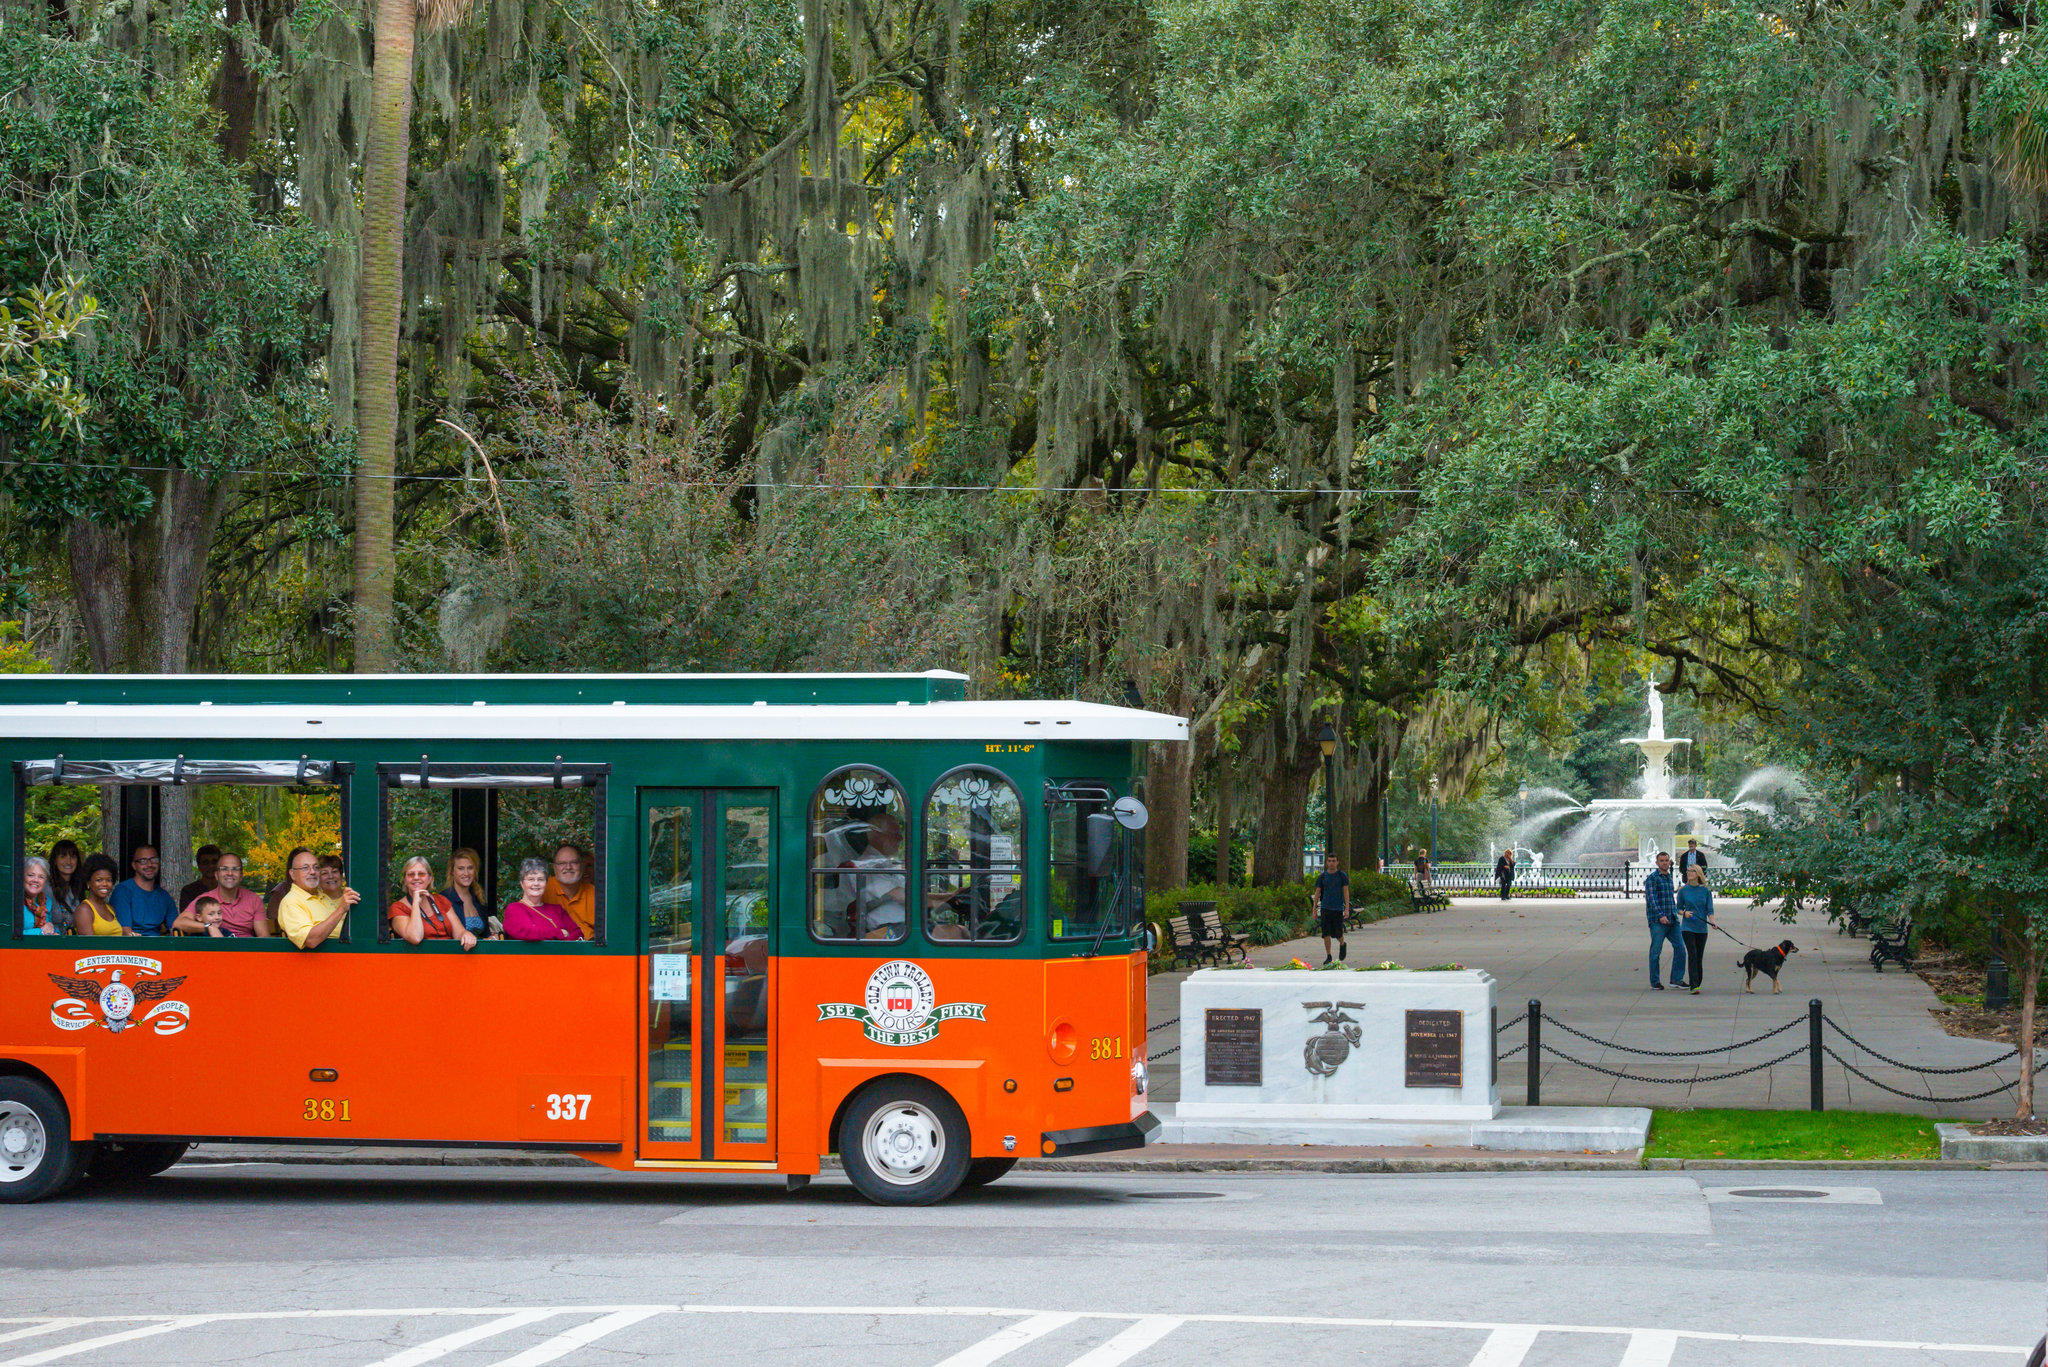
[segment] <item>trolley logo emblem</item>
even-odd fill
[[[164,978],[160,961],[138,955],[104,954],[78,959],[74,964],[74,973],[94,974],[111,969],[108,979],[47,974],[64,995],[51,1005],[50,1021],[61,1030],[76,1031],[98,1023],[116,1034],[136,1024],[149,1023],[154,1032],[164,1036],[185,1030],[191,1009],[183,1000],[165,1000],[186,981],[186,977]],[[137,969],[137,976],[131,982],[123,982],[122,968]],[[135,1017],[136,1010],[147,1007],[139,1021]]]
[[[878,1044],[897,1047],[919,1046],[936,1038],[943,1022],[958,1019],[985,1020],[985,1004],[960,1002],[938,1005],[931,977],[914,962],[897,960],[881,965],[869,976],[863,1004],[821,1003],[819,1021],[858,1020],[867,1039]]]

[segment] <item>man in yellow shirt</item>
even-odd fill
[[[342,933],[348,908],[360,900],[360,894],[345,885],[338,896],[328,896],[319,891],[319,861],[310,849],[300,847],[293,850],[288,860],[288,873],[292,886],[278,906],[277,918],[281,931],[297,947],[304,950],[316,949],[330,938]]]
[[[573,844],[562,844],[553,852],[552,871],[545,893],[546,900],[562,907],[579,927],[586,941],[596,940],[596,893],[590,878],[592,861],[589,855]]]

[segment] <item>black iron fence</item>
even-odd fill
[[[1562,895],[1589,897],[1625,897],[1641,894],[1644,877],[1651,871],[1651,864],[1633,863],[1610,866],[1567,864],[1519,865],[1512,886],[1517,896],[1540,896],[1547,890]],[[1438,891],[1448,893],[1498,893],[1498,883],[1491,865],[1475,863],[1448,863],[1432,866],[1432,883]],[[1706,873],[1708,886],[1718,892],[1750,885],[1742,869],[1731,865],[1708,866]]]
[[[1601,1039],[1545,1014],[1540,1000],[1531,999],[1525,1012],[1498,1027],[1495,1044],[1499,1062],[1521,1054],[1526,1056],[1526,1105],[1542,1105],[1542,1059],[1547,1057],[1611,1077],[1645,1084],[1683,1086],[1724,1080],[1769,1069],[1805,1056],[1809,1075],[1809,1109],[1824,1110],[1824,1060],[1830,1060],[1865,1083],[1896,1096],[1937,1105],[1957,1104],[1984,1099],[2017,1088],[2017,1080],[1963,1096],[1943,1096],[1901,1089],[1870,1075],[1829,1043],[1829,1031],[1847,1047],[1887,1065],[1925,1078],[1952,1077],[1985,1071],[2017,1058],[2018,1046],[1998,1058],[1960,1067],[1927,1067],[1892,1058],[1864,1043],[1826,1015],[1820,999],[1810,999],[1807,1013],[1737,1043],[1687,1050],[1658,1050]],[[1807,1025],[1806,1040],[1761,1061],[1715,1073],[1685,1077],[1657,1077],[1609,1067],[1574,1055],[1572,1047],[1584,1052],[1583,1045],[1556,1046],[1544,1037],[1546,1026],[1573,1040],[1604,1049],[1647,1058],[1686,1059],[1728,1055],[1782,1038],[1803,1024]],[[1519,1025],[1526,1025],[1524,1041],[1501,1052],[1500,1037]]]

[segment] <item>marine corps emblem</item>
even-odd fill
[[[1304,1066],[1313,1075],[1323,1077],[1334,1076],[1353,1048],[1359,1046],[1362,1036],[1362,1028],[1348,1010],[1363,1009],[1363,1003],[1345,1002],[1304,1002],[1304,1010],[1321,1012],[1311,1017],[1311,1023],[1326,1025],[1325,1033],[1308,1037],[1304,1050]]]
[[[941,1023],[955,1019],[985,1020],[985,1005],[978,1003],[937,1004],[935,987],[928,973],[915,963],[901,960],[883,964],[870,975],[862,1004],[821,1003],[819,1021],[846,1019],[860,1021],[864,1035],[875,1043],[899,1047],[923,1044],[937,1037]]]
[[[185,976],[162,978],[162,963],[144,956],[124,954],[107,954],[84,957],[74,963],[74,973],[92,974],[111,969],[108,979],[47,974],[64,995],[51,1005],[51,1023],[63,1030],[80,1030],[97,1023],[117,1034],[133,1025],[148,1023],[155,1033],[166,1035],[181,1032],[189,1022],[189,1006],[170,997],[186,980]],[[137,970],[133,981],[123,981],[123,969]],[[138,1021],[134,1015],[140,1008],[147,1008]]]

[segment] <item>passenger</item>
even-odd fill
[[[441,895],[461,915],[465,928],[473,935],[481,937],[486,930],[487,905],[479,879],[482,862],[480,856],[471,848],[463,847],[452,852],[450,864],[450,883]]]
[[[120,936],[132,933],[123,926],[110,904],[118,871],[112,859],[103,854],[94,854],[83,863],[85,890],[74,913],[73,933],[79,935]]]
[[[208,898],[217,903],[222,936],[230,938],[264,937],[270,935],[264,900],[253,891],[242,886],[243,858],[237,853],[226,852],[216,855],[213,890],[196,895],[180,914],[174,928],[177,933],[187,935],[207,933],[205,922],[197,915],[199,898]]]
[[[50,891],[50,870],[47,861],[31,855],[24,860],[21,906],[23,936],[59,934],[59,922],[55,919],[56,909]]]
[[[136,847],[130,856],[133,876],[114,887],[111,903],[120,923],[133,934],[147,936],[171,934],[178,915],[178,908],[168,892],[157,885],[160,863],[157,847],[145,844]]]
[[[581,938],[594,941],[596,922],[596,900],[594,888],[589,878],[592,867],[592,857],[575,844],[561,844],[553,852],[552,873],[545,889],[546,900],[565,909],[581,931]]]
[[[83,856],[78,845],[70,839],[61,839],[52,846],[48,856],[52,900],[62,913],[63,924],[70,925],[72,916],[84,893]]]
[[[899,939],[905,935],[906,913],[906,886],[902,856],[903,832],[900,820],[891,812],[881,809],[870,818],[866,854],[853,862],[856,869],[866,871],[858,880],[858,933],[862,939]]]
[[[181,889],[176,899],[176,905],[181,908],[190,907],[199,894],[218,890],[215,879],[217,866],[222,854],[219,846],[210,843],[200,847],[195,853],[194,862],[199,876]]]
[[[457,940],[466,952],[475,948],[478,938],[465,927],[448,900],[432,891],[433,872],[429,860],[415,855],[406,861],[400,872],[404,895],[389,908],[388,917],[394,934],[409,944],[417,945],[428,939]]]
[[[293,890],[294,884],[288,875],[267,889],[264,894],[264,908],[268,934],[272,936],[281,935],[278,917],[278,912],[284,898]]]
[[[324,855],[319,857],[318,866],[319,892],[330,899],[339,899],[343,890],[345,881],[345,868],[340,855]]]
[[[222,909],[220,899],[212,892],[198,895],[191,906],[177,920],[175,934],[182,936],[208,936],[222,939],[228,935],[222,923]]]
[[[292,887],[278,907],[278,919],[281,931],[298,948],[311,951],[337,935],[344,935],[347,909],[361,899],[353,888],[341,886],[338,895],[329,895],[321,888],[326,871],[322,860],[305,847],[296,847],[289,856],[288,869]]]
[[[539,859],[525,859],[520,866],[521,897],[507,904],[503,914],[504,933],[507,939],[526,941],[575,941],[583,938],[578,925],[565,909],[545,900],[548,880],[548,866]]]

